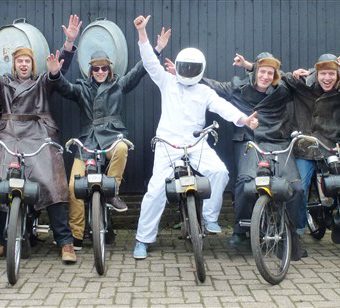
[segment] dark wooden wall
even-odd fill
[[[189,46],[201,48],[207,58],[206,76],[222,81],[228,80],[235,74],[243,74],[242,70],[231,66],[235,52],[241,53],[251,60],[262,51],[269,51],[282,60],[284,70],[288,71],[300,67],[311,67],[320,54],[328,52],[336,54],[340,54],[340,1],[334,0],[177,0],[28,0],[14,0],[6,1],[0,0],[0,25],[11,24],[14,19],[25,16],[28,22],[38,28],[46,38],[51,50],[59,48],[65,38],[60,25],[67,24],[70,13],[78,14],[84,22],[83,29],[98,17],[104,17],[115,22],[122,30],[126,37],[129,51],[129,68],[140,59],[137,43],[137,36],[132,21],[138,14],[153,15],[148,26],[149,37],[154,40],[162,25],[173,28],[173,35],[171,41],[163,56],[174,58],[180,49]],[[135,144],[136,150],[130,155],[123,190],[128,193],[144,192],[151,173],[153,157],[150,147],[150,140],[154,135],[160,113],[160,95],[155,85],[146,77],[134,92],[127,95],[125,101],[124,118],[130,133],[130,138]],[[78,134],[79,128],[78,110],[76,105],[55,95],[52,100],[54,116],[59,124],[63,141]],[[217,149],[222,159],[230,165],[232,161],[230,135],[233,127],[221,120],[220,139]],[[73,62],[72,68],[67,77],[73,81],[80,76],[77,60]],[[67,167],[69,169],[72,157],[66,155]],[[209,121],[218,117],[208,115]]]

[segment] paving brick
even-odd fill
[[[91,243],[85,245],[79,256],[77,264],[73,266],[66,266],[60,262],[60,258],[55,247],[47,242],[33,249],[32,259],[22,261],[19,281],[14,287],[7,284],[6,263],[4,259],[0,259],[0,307],[112,307],[160,307],[164,308],[199,307],[205,308],[216,307],[268,308],[273,307],[339,307],[340,299],[340,249],[332,244],[328,231],[321,241],[316,242],[307,236],[303,238],[310,257],[298,262],[292,262],[286,277],[279,285],[273,286],[264,281],[259,273],[249,250],[240,250],[230,247],[224,234],[220,236],[206,236],[205,241],[206,282],[202,283],[197,281],[194,261],[190,244],[178,238],[178,230],[162,229],[157,242],[151,249],[151,257],[138,262],[132,258],[131,253],[134,243],[134,230],[119,230],[115,245],[108,249],[105,275],[101,276],[97,274],[93,264],[93,254]]]

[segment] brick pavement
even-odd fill
[[[45,242],[34,249],[30,260],[22,260],[19,281],[14,287],[8,285],[5,269],[5,259],[0,259],[0,307],[164,307],[267,307],[340,307],[340,247],[331,243],[329,232],[322,241],[315,241],[307,235],[304,240],[310,256],[302,261],[292,263],[286,279],[279,286],[271,286],[263,280],[257,271],[250,251],[231,248],[227,244],[228,235],[208,236],[205,240],[205,256],[207,271],[206,283],[198,283],[195,278],[192,253],[188,244],[178,238],[178,231],[166,229],[160,232],[158,243],[151,248],[150,257],[143,261],[135,261],[131,255],[134,242],[134,232],[130,230],[119,230],[115,245],[109,249],[107,256],[107,268],[104,276],[98,276],[93,266],[93,256],[90,242],[79,254],[77,264],[67,266],[62,264],[58,255],[58,250],[53,246],[50,236]]]

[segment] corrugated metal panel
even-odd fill
[[[180,49],[188,46],[199,47],[207,55],[207,76],[219,80],[228,80],[235,74],[243,74],[242,70],[231,66],[236,51],[251,59],[264,50],[269,51],[282,60],[284,70],[292,70],[298,67],[310,67],[320,54],[327,52],[339,54],[340,44],[339,36],[340,22],[340,1],[334,0],[221,0],[121,0],[112,1],[107,0],[13,0],[1,2],[0,20],[2,25],[9,24],[16,18],[25,17],[45,35],[51,50],[59,48],[65,39],[60,26],[68,23],[68,18],[71,13],[79,14],[84,23],[83,28],[98,17],[104,17],[115,22],[122,30],[126,37],[129,50],[129,69],[140,59],[137,43],[137,35],[133,25],[133,20],[138,14],[152,15],[148,29],[150,39],[153,43],[162,25],[173,28],[173,37],[163,56],[174,59]],[[147,76],[134,91],[126,96],[124,112],[124,118],[130,133],[130,139],[136,144],[136,151],[130,155],[126,174],[126,182],[123,187],[126,192],[144,192],[151,173],[153,155],[150,149],[150,140],[154,134],[160,114],[160,94],[155,86]],[[79,128],[78,108],[74,103],[63,100],[56,94],[52,100],[54,115],[59,124],[63,141],[78,134]],[[232,162],[230,134],[233,126],[210,114],[207,120],[218,119],[221,125],[220,140],[217,149],[223,160]],[[80,76],[77,62],[75,60],[67,77],[73,81]],[[67,165],[69,169],[72,156],[66,156]]]

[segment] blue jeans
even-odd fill
[[[299,215],[297,228],[298,228],[297,232],[299,233],[303,233],[303,230],[307,222],[307,215],[306,217],[307,209],[307,205],[310,186],[313,175],[316,169],[316,162],[312,160],[301,159],[297,158],[296,161],[297,166],[300,174],[302,185],[302,187],[304,191],[304,207],[300,207],[300,211]]]
[[[68,215],[66,207],[68,205],[65,203],[56,203],[58,204],[53,204],[47,207],[46,209],[49,217],[51,229],[52,229],[54,238],[58,246],[62,247],[66,244],[73,244],[73,239],[72,234],[68,222]],[[0,211],[0,245],[5,245],[5,241],[3,233],[6,221],[6,217],[7,213]]]
[[[73,237],[69,226],[68,219],[68,213],[66,207],[68,203],[56,203],[58,204],[53,204],[47,207],[46,209],[48,213],[51,228],[53,232],[54,238],[58,246],[62,247],[67,244],[73,244]]]

